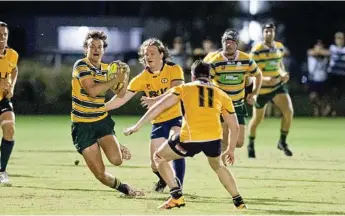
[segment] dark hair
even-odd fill
[[[223,44],[224,42],[224,41],[228,40],[232,40],[236,42],[237,43],[238,43],[240,38],[239,37],[239,33],[236,31],[232,29],[227,29],[223,34],[223,35],[221,39]]]
[[[88,41],[90,38],[95,39],[99,39],[103,41],[103,48],[106,48],[108,45],[107,41],[106,43],[107,35],[102,31],[90,31],[92,32],[88,32],[84,41],[83,47],[86,48],[87,48],[88,44]]]
[[[193,75],[197,78],[201,77],[205,77],[209,78],[210,74],[210,64],[207,63],[201,60],[197,60],[192,64],[191,69],[192,76]]]
[[[157,38],[150,38],[146,40],[142,43],[142,44],[139,49],[138,56],[139,54],[139,62],[145,66],[146,66],[145,57],[145,52],[144,50],[149,46],[156,46],[158,49],[159,53],[163,53],[163,61],[166,61],[170,56],[170,54],[167,48],[162,42],[162,41]]]
[[[0,21],[0,27],[6,27],[8,31],[8,27],[7,23]]]
[[[270,28],[274,29],[275,31],[276,28],[274,24],[272,23],[267,23],[263,26],[262,30],[264,30]]]

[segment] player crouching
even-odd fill
[[[129,135],[137,131],[147,122],[151,120],[165,110],[182,101],[183,107],[185,112],[180,133],[172,135],[154,154],[154,160],[160,174],[169,187],[171,196],[165,203],[157,208],[168,209],[185,206],[184,196],[181,188],[176,181],[174,172],[169,162],[173,160],[180,159],[186,157],[192,157],[202,151],[207,157],[210,166],[217,174],[221,182],[232,197],[233,202],[236,208],[241,209],[247,208],[236,186],[235,180],[230,171],[225,167],[221,161],[221,152],[222,126],[220,120],[221,113],[229,131],[229,143],[228,147],[224,153],[228,163],[233,164],[235,159],[234,152],[238,140],[239,126],[232,101],[225,92],[213,85],[210,80],[210,65],[198,60],[192,66],[192,78],[193,82],[177,86],[171,89],[163,98],[153,105],[139,121],[133,126],[125,130],[125,135]]]

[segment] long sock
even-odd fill
[[[288,134],[288,131],[285,131],[281,130],[280,138],[280,142],[282,143],[286,143],[286,139]]]
[[[182,195],[182,191],[180,187],[173,187],[175,188],[171,188],[170,191],[171,196],[175,199],[179,199],[183,194]]]
[[[128,194],[129,193],[128,188],[126,184],[121,183],[121,181],[115,177],[114,184],[112,188],[113,188],[125,194]]]
[[[164,179],[163,179],[158,171],[157,172],[153,171],[153,172],[159,179],[159,181],[164,182],[165,182]]]
[[[242,199],[241,195],[238,195],[233,197],[233,202],[236,207],[241,206],[239,205],[244,204],[243,197]]]
[[[182,159],[178,159],[173,161],[173,165],[176,175],[176,176],[180,181],[183,186],[184,177],[185,173],[185,160],[183,157]]]
[[[6,170],[7,165],[11,154],[13,149],[14,143],[14,141],[9,141],[3,138],[2,138],[0,150],[1,152],[1,165],[0,172],[5,172]]]
[[[254,147],[254,145],[255,137],[253,136],[249,136],[249,146]]]

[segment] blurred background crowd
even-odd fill
[[[284,63],[290,74],[289,88],[295,109],[295,116],[345,116],[345,58],[344,35],[345,26],[343,9],[345,2],[284,2],[249,0],[248,1],[194,2],[37,2],[0,2],[1,21],[8,23],[10,30],[9,45],[20,54],[19,76],[15,94],[14,103],[18,114],[68,114],[71,106],[71,90],[70,83],[73,64],[76,60],[83,57],[82,43],[88,30],[103,30],[108,36],[109,46],[106,51],[105,63],[119,58],[131,66],[133,76],[141,72],[142,68],[138,61],[138,48],[145,39],[151,37],[158,37],[170,48],[173,61],[183,67],[188,81],[190,64],[195,60],[204,57],[207,53],[221,48],[220,38],[225,29],[232,28],[238,31],[241,39],[239,49],[248,53],[255,43],[262,40],[262,23],[273,22],[276,26],[276,40],[282,42],[287,50]],[[143,109],[133,102],[116,112],[128,114],[142,113]],[[272,104],[267,111],[267,115],[278,116],[278,112]]]

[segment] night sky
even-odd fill
[[[11,39],[16,41],[17,49],[25,51],[25,41],[18,41],[18,38],[22,38],[26,35],[30,35],[30,18],[37,16],[78,16],[82,15],[99,16],[139,16],[143,18],[152,17],[166,17],[173,21],[189,20],[199,18],[207,20],[210,23],[224,14],[229,18],[247,15],[240,11],[236,2],[134,2],[88,2],[81,1],[77,2],[0,2],[0,9],[1,19],[9,24],[12,29],[15,33]],[[257,17],[264,16],[274,18],[279,23],[284,23],[286,27],[284,38],[289,44],[289,48],[294,55],[301,57],[305,55],[305,50],[313,45],[317,39],[321,39],[325,41],[327,45],[333,42],[334,31],[345,30],[345,2],[270,2],[271,10],[264,14]],[[26,22],[25,26],[23,22]]]

